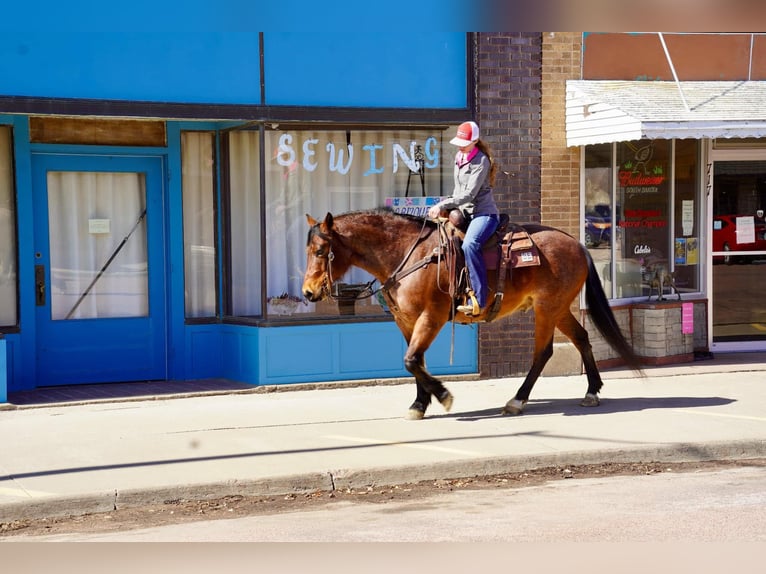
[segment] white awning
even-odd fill
[[[644,139],[699,138],[731,138],[766,137],[766,81],[686,81],[677,83],[669,81],[567,80],[566,85],[566,134],[568,146],[574,146]]]

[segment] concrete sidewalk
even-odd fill
[[[596,409],[578,406],[587,386],[584,376],[540,378],[523,417],[500,416],[500,409],[521,384],[522,377],[487,380],[458,380],[445,383],[456,398],[451,414],[435,403],[421,422],[402,418],[415,396],[414,384],[334,387],[321,385],[282,392],[264,392],[264,388],[173,398],[151,397],[22,408],[0,407],[0,521],[94,512],[175,499],[225,496],[230,494],[275,495],[519,471],[547,466],[618,461],[674,461],[766,457],[766,365],[763,354],[741,354],[675,367],[649,367],[643,379],[626,370],[603,372],[602,405]]]

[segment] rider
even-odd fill
[[[478,316],[487,303],[488,290],[485,266],[482,253],[482,245],[496,231],[499,221],[499,212],[493,196],[492,187],[494,183],[496,168],[489,148],[479,137],[479,127],[474,121],[467,121],[459,125],[455,137],[449,142],[458,147],[454,170],[454,189],[451,197],[445,199],[430,208],[427,215],[434,220],[444,211],[448,212],[453,209],[473,205],[473,213],[462,245],[471,284],[475,295],[470,304],[457,306],[457,310],[471,316]]]

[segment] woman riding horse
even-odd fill
[[[440,248],[439,233],[435,222],[386,210],[372,210],[347,213],[335,217],[329,212],[321,222],[308,215],[307,264],[302,290],[306,300],[316,302],[332,294],[332,286],[352,265],[366,270],[378,280],[393,316],[408,345],[404,360],[405,367],[415,378],[417,389],[416,399],[409,408],[408,418],[422,419],[433,395],[447,411],[452,407],[453,396],[425,367],[425,353],[443,327],[452,318],[453,298],[445,289],[449,273],[437,255]],[[532,366],[516,395],[505,404],[502,413],[522,414],[534,384],[553,353],[553,336],[556,327],[568,337],[580,352],[588,381],[587,393],[581,402],[582,406],[597,406],[602,382],[590,345],[588,334],[571,312],[570,306],[584,285],[590,320],[629,366],[640,371],[640,361],[622,334],[613,315],[590,254],[575,238],[559,230],[541,225],[524,225],[539,252],[540,265],[514,269],[508,280],[498,316],[506,316],[521,310],[535,310],[535,342]],[[478,317],[459,316],[454,319],[461,323],[471,323],[482,319],[486,311]],[[497,285],[496,271],[489,271],[489,296],[494,297],[492,285]]]

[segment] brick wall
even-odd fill
[[[580,153],[579,148],[568,148],[566,142],[565,108],[566,100],[566,79],[580,79],[582,40],[582,34],[573,32],[544,32],[542,36],[542,104],[541,211],[542,223],[561,229],[576,237],[580,237]],[[578,297],[572,304],[572,313],[580,317],[580,302]],[[554,342],[568,342],[567,338],[556,330]]]
[[[541,213],[540,174],[542,41],[540,33],[517,32],[513,33],[480,33],[476,35],[476,70],[477,84],[476,97],[477,119],[483,134],[482,138],[491,145],[501,171],[496,179],[495,196],[501,211],[507,212],[516,222],[539,222]],[[481,325],[479,331],[479,370],[481,376],[492,378],[525,375],[531,364],[534,340],[534,317],[532,313],[519,313],[512,317]]]

